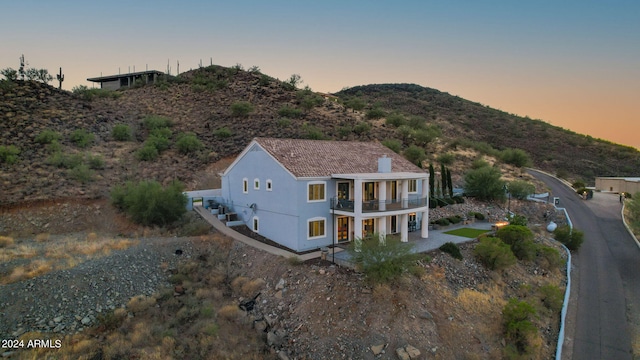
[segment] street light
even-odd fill
[[[510,207],[510,203],[511,195],[509,191],[508,185],[506,184],[504,184],[503,189],[508,195],[508,211],[510,216],[511,214]]]

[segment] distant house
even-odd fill
[[[628,193],[633,194],[640,192],[640,177],[596,177],[595,182],[595,188],[600,191],[607,192],[613,192],[617,193],[624,192]]]
[[[137,81],[143,81],[146,83],[153,83],[157,80],[159,76],[163,75],[164,73],[154,70],[123,74],[104,76],[92,78],[88,78],[87,81],[100,83],[100,88],[104,89],[113,90],[130,87]]]
[[[378,142],[359,142],[261,138],[255,138],[223,173],[221,195],[215,199],[235,213],[236,221],[245,224],[255,232],[293,250],[300,252],[338,243],[351,241],[370,233],[391,234],[399,233],[402,241],[407,241],[409,231],[421,231],[421,238],[428,237],[428,178],[429,174]]]

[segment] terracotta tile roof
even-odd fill
[[[256,142],[260,145],[296,177],[323,177],[335,174],[378,173],[378,159],[384,155],[392,159],[392,172],[424,173],[425,171],[421,169],[390,149],[378,142],[336,141],[322,140],[289,139],[267,138],[255,138]]]

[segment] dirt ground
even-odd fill
[[[503,356],[506,342],[504,337],[501,312],[508,299],[515,297],[531,302],[539,314],[535,324],[538,330],[532,343],[535,347],[534,358],[544,359],[553,357],[558,333],[559,315],[545,308],[537,291],[542,285],[551,284],[564,288],[565,277],[562,269],[546,269],[537,262],[519,263],[503,271],[490,271],[475,260],[472,243],[461,246],[463,260],[457,260],[439,250],[429,254],[431,261],[420,262],[421,272],[404,276],[396,283],[375,285],[366,282],[362,274],[317,260],[300,264],[267,254],[239,243],[234,243],[227,263],[229,279],[246,279],[246,283],[259,284],[254,290],[260,293],[254,315],[268,322],[269,336],[279,336],[280,342],[268,343],[267,356],[295,359],[326,359],[347,358],[358,359],[398,359],[397,349],[416,348],[421,354],[419,358],[448,359],[495,359]],[[91,232],[116,236],[172,236],[162,230],[138,227],[119,214],[105,201],[61,201],[3,209],[0,218],[0,235],[35,241],[43,233],[55,234]],[[221,302],[227,304],[237,303],[253,295],[232,286]],[[193,259],[210,256],[214,249],[201,240],[194,240],[197,244],[192,247],[203,254],[192,254]],[[239,329],[253,335],[257,325],[240,321]],[[542,235],[535,240],[552,246]]]

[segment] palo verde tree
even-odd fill
[[[484,166],[479,168],[471,170],[465,175],[465,191],[468,195],[478,199],[488,201],[497,200],[501,201],[505,199],[504,186],[504,182],[501,178],[501,172],[497,167]]]
[[[158,225],[163,226],[171,223],[181,218],[186,211],[187,199],[183,192],[184,186],[178,181],[174,181],[166,188],[156,181],[142,181],[138,183],[129,182],[122,186],[116,186],[111,192],[111,200],[113,205],[124,211],[136,222],[145,225]]]

